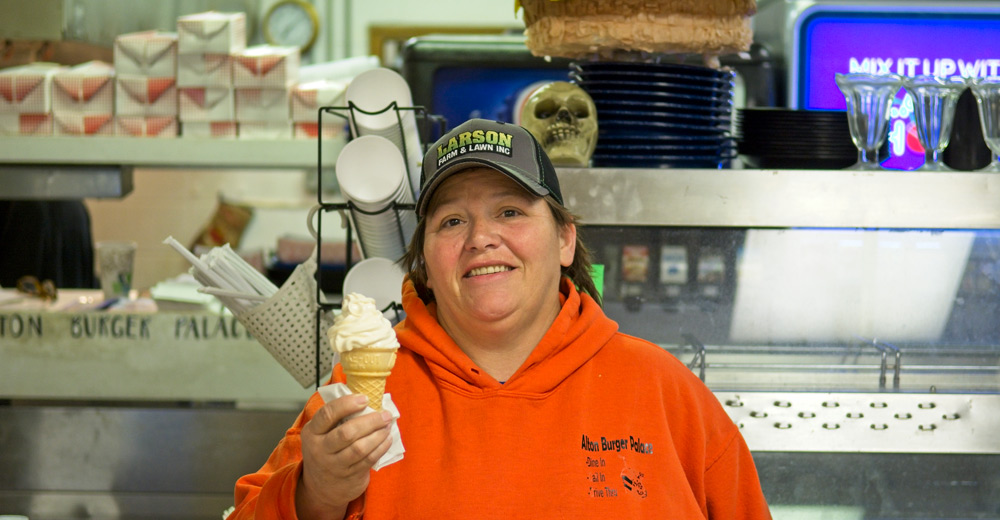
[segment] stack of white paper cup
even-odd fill
[[[391,304],[402,305],[402,286],[405,275],[403,269],[396,262],[385,258],[377,257],[364,259],[350,268],[344,279],[342,292],[346,295],[352,292],[360,293],[375,300],[376,308],[383,311],[384,316],[394,323],[398,321],[399,316],[395,309],[389,308]]]
[[[405,79],[393,70],[385,68],[375,68],[361,73],[353,79],[346,89],[345,98],[349,105],[353,104],[355,110],[351,111],[350,125],[354,136],[376,135],[386,138],[403,153],[405,144],[405,156],[409,179],[413,194],[419,194],[420,167],[423,156],[411,91]],[[399,110],[388,108],[394,101]]]
[[[408,204],[415,203],[407,182],[405,165],[401,153],[391,141],[378,135],[365,135],[351,140],[342,149],[336,162],[336,175],[342,195],[360,211],[351,211],[352,220],[365,257],[381,257],[396,260],[403,255],[416,227],[416,215],[414,210],[393,208],[393,203]]]

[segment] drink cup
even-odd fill
[[[414,195],[419,192],[420,166],[423,156],[410,87],[404,78],[393,70],[385,68],[377,68],[363,72],[355,77],[347,87],[345,98],[349,105],[354,106],[348,119],[354,136],[376,135],[386,138],[396,146],[404,156],[411,190]]]
[[[344,279],[343,288],[343,294],[354,292],[362,294],[374,299],[376,306],[390,322],[397,323],[400,317],[396,309],[389,306],[395,304],[401,308],[402,299],[401,290],[405,275],[401,267],[395,262],[389,259],[380,257],[374,257],[363,260],[350,268]]]
[[[134,262],[134,257],[137,247],[136,242],[124,241],[102,241],[95,244],[98,272],[102,291],[105,299],[128,299],[132,286]]]
[[[384,137],[369,135],[356,138],[346,144],[337,158],[336,175],[341,193],[355,208],[351,215],[365,257],[383,257],[395,260],[402,256],[416,226],[416,217],[413,209],[396,209],[393,204],[412,204],[414,200],[408,186],[404,161],[398,149]]]
[[[835,73],[835,82],[845,97],[846,109],[851,137],[859,151],[858,162],[850,169],[871,170],[879,170],[878,150],[886,140],[891,108],[894,97],[903,85],[903,77],[895,75],[875,75],[863,73],[853,73],[847,74]]]
[[[961,78],[944,78],[920,75],[920,76],[904,78],[904,87],[913,100],[915,105],[914,116],[919,140],[925,151],[925,164],[918,169],[928,171],[946,171],[952,169],[943,162],[942,152],[949,145],[958,98],[966,88],[966,81]]]
[[[1000,78],[994,77],[987,78],[975,78],[971,81],[970,86],[976,98],[982,131],[985,142],[991,151],[991,162],[984,171],[1000,172]]]

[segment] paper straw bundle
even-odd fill
[[[214,248],[199,258],[170,236],[164,242],[175,249],[191,263],[193,276],[202,286],[199,291],[216,296],[276,360],[305,388],[314,382],[318,385],[322,376],[333,368],[334,356],[326,334],[333,320],[329,312],[318,313],[316,274],[316,252],[307,260],[298,266],[280,288],[276,286],[233,251],[228,244]]]
[[[174,248],[192,264],[192,276],[203,286],[198,291],[215,296],[236,315],[243,314],[275,294],[279,289],[262,274],[251,266],[231,248],[229,244],[213,248],[207,253],[198,258],[170,235],[163,242]]]

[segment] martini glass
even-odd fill
[[[891,107],[893,99],[903,85],[903,77],[896,75],[876,75],[864,73],[837,73],[835,77],[836,83],[845,97],[847,109],[846,111],[852,140],[859,151],[857,163],[848,169],[865,170],[879,170],[878,150],[886,140]]]
[[[970,80],[970,87],[976,98],[984,140],[991,151],[991,164],[981,171],[1000,172],[1000,78],[996,77],[976,78]]]
[[[925,151],[925,163],[916,170],[925,171],[952,171],[942,160],[942,152],[949,145],[957,100],[966,87],[966,81],[960,77],[944,78],[926,75],[904,78],[904,87],[915,102],[914,116],[919,140]]]

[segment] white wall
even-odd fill
[[[434,0],[430,2],[413,0],[312,0],[318,11],[323,14],[326,31],[321,34],[315,58],[319,61],[354,56],[369,55],[369,27],[374,25],[429,26],[478,26],[508,28],[523,28],[523,23],[520,12],[516,17],[514,11],[514,0]],[[275,0],[261,0],[268,4]]]
[[[133,192],[121,199],[87,199],[86,204],[91,214],[93,240],[132,240],[139,244],[135,261],[134,287],[140,291],[187,271],[191,265],[171,248],[162,243],[167,236],[172,236],[188,247],[210,221],[221,197],[227,201],[252,207],[254,215],[244,231],[239,249],[244,252],[260,251],[267,255],[273,253],[281,235],[309,239],[306,217],[317,196],[309,190],[311,172],[293,170],[153,169],[135,169]],[[323,220],[324,241],[345,241],[337,213],[331,213]]]

